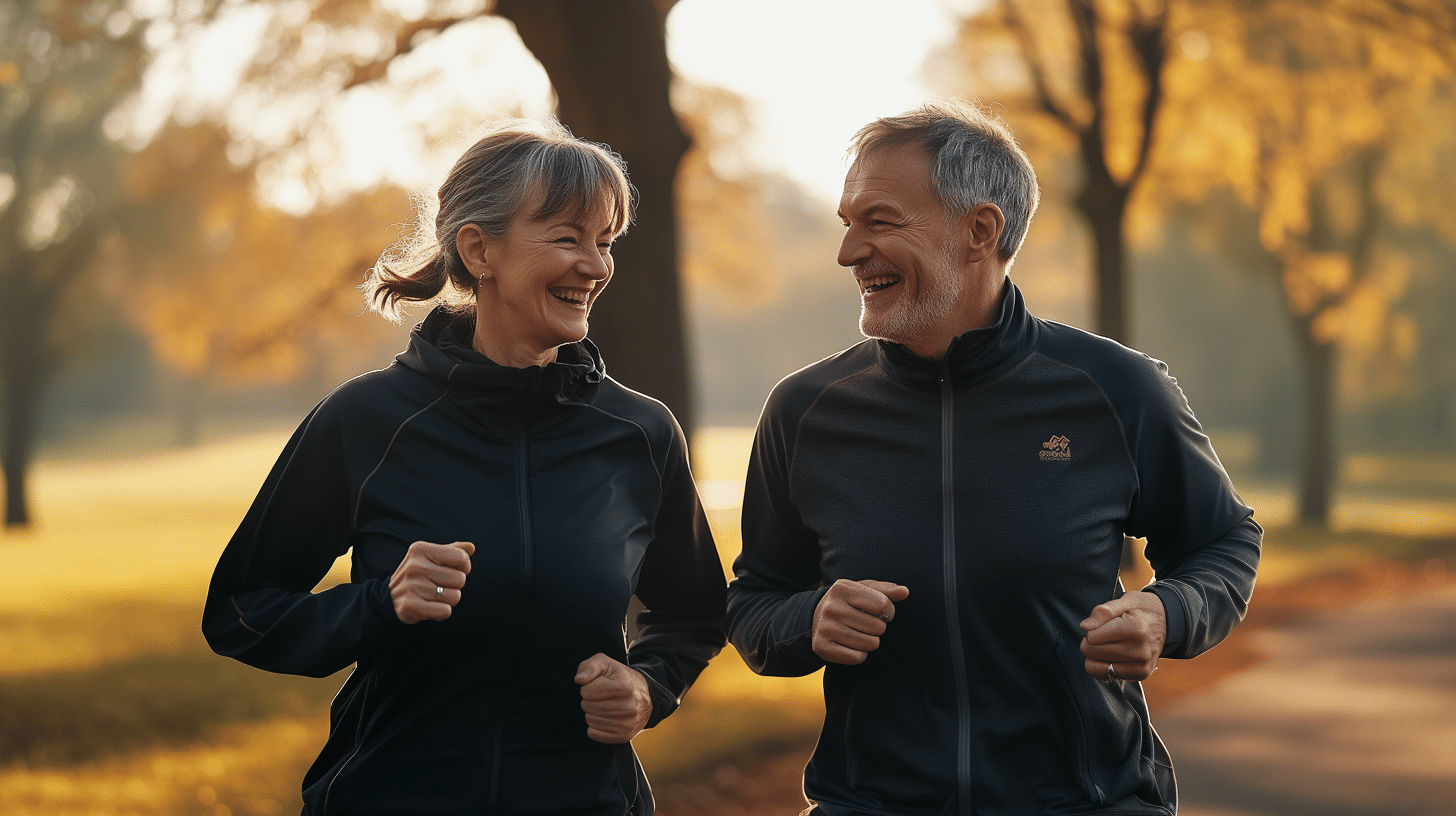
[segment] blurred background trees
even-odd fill
[[[492,113],[557,114],[576,132],[622,151],[643,198],[637,221],[616,252],[620,273],[591,328],[617,378],[668,402],[687,426],[751,424],[767,391],[780,376],[854,341],[855,292],[832,261],[839,230],[828,202],[753,157],[756,108],[729,91],[674,80],[665,45],[672,0],[510,2],[483,0],[208,0],[148,3],[100,1],[6,4],[0,71],[0,250],[7,524],[27,523],[24,474],[38,438],[60,439],[101,417],[165,413],[170,443],[198,440],[211,410],[222,416],[291,414],[349,375],[385,363],[403,332],[361,315],[354,286],[411,217],[409,198]],[[974,5],[924,71],[933,88],[996,104],[1034,158],[1045,200],[1015,273],[1039,312],[1131,342],[1174,364],[1206,425],[1253,441],[1219,448],[1271,480],[1297,476],[1299,518],[1324,525],[1345,452],[1456,445],[1456,334],[1445,316],[1456,297],[1453,275],[1453,9],[1446,1],[1270,0],[1000,0]],[[367,159],[346,149],[351,132],[385,116],[413,123]]]
[[[1444,2],[1183,2],[1059,0],[1000,0],[964,20],[954,42],[930,64],[945,90],[970,90],[1001,105],[1041,171],[1044,190],[1076,209],[1092,244],[1096,331],[1129,341],[1129,236],[1151,245],[1173,217],[1191,219],[1204,234],[1203,249],[1270,279],[1285,315],[1300,371],[1297,516],[1305,524],[1328,525],[1339,450],[1337,380],[1362,374],[1339,366],[1341,351],[1354,349],[1366,363],[1360,394],[1372,394],[1369,375],[1382,371],[1387,395],[1418,355],[1420,327],[1405,308],[1417,234],[1445,244],[1436,251],[1450,265],[1450,168],[1436,165],[1453,150],[1452,55],[1456,53],[1456,9]],[[1258,224],[1253,234],[1244,228],[1241,209]],[[1233,193],[1237,207],[1224,206],[1223,193]]]
[[[5,526],[25,526],[29,521],[25,476],[32,459],[43,389],[67,356],[78,354],[90,338],[86,321],[76,319],[79,312],[106,308],[94,299],[93,261],[115,227],[115,216],[126,201],[116,182],[116,163],[121,150],[107,130],[108,116],[140,82],[147,62],[141,25],[125,2],[46,2],[25,0],[0,6],[0,374],[3,378],[4,433],[0,448],[5,484]]]

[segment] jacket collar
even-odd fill
[[[917,390],[939,391],[941,379],[947,376],[956,390],[986,382],[1010,370],[1032,351],[1036,343],[1036,321],[1028,312],[1018,287],[1008,278],[1003,286],[999,319],[995,324],[967,332],[953,339],[943,360],[937,361],[916,354],[903,345],[883,340],[877,341],[880,366],[892,379]]]
[[[557,360],[544,366],[517,368],[501,366],[474,349],[472,343],[475,314],[438,306],[412,331],[407,349],[395,357],[399,364],[432,378],[445,381],[475,401],[483,399],[487,407],[504,407],[518,402],[541,408],[551,404],[591,402],[597,386],[605,376],[605,367],[597,347],[588,339],[559,347]]]

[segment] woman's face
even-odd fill
[[[540,364],[543,357],[553,360],[556,347],[585,338],[591,307],[612,276],[613,262],[610,252],[615,236],[605,206],[596,208],[602,212],[581,217],[563,215],[534,218],[534,206],[529,206],[513,220],[507,233],[499,238],[484,237],[484,261],[477,291],[477,336],[496,352],[491,358],[504,365]],[[497,359],[496,354],[504,354],[508,359]]]

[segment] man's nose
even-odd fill
[[[837,263],[843,267],[852,267],[868,260],[870,254],[870,247],[861,237],[860,231],[853,226],[849,226],[846,230],[837,255]]]

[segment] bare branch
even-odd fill
[[[1028,25],[1013,0],[1004,0],[1003,6],[1008,25],[1021,45],[1020,50],[1030,73],[1040,108],[1057,121],[1069,132],[1077,133],[1082,129],[1073,115],[1056,101],[1047,80],[1047,68],[1040,55],[1040,51]]]
[[[426,18],[406,23],[396,32],[394,52],[388,56],[368,63],[353,66],[350,77],[343,86],[343,90],[378,80],[383,77],[390,63],[395,59],[413,50],[417,44],[416,37],[423,33],[437,34],[461,22],[474,19],[487,13],[483,12],[469,16]]]
[[[1167,57],[1167,6],[1158,12],[1147,19],[1136,19],[1131,23],[1129,36],[1132,46],[1146,78],[1147,88],[1141,111],[1142,139],[1134,167],[1128,179],[1129,186],[1134,185],[1146,169],[1154,139],[1154,132],[1163,95],[1163,71]]]

